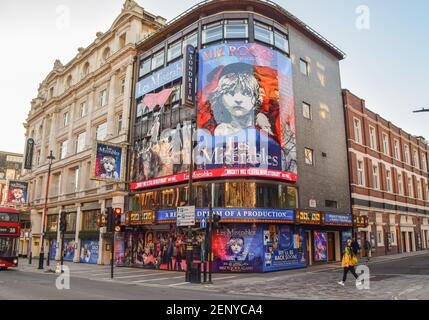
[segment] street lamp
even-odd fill
[[[50,181],[52,162],[56,158],[53,156],[53,152],[51,149],[50,154],[47,158],[49,160],[48,175],[46,187],[45,200],[44,211],[42,216],[41,237],[40,241],[41,245],[41,249],[39,259],[39,265],[38,269],[43,269],[44,261],[44,242],[45,226],[46,218],[48,203],[48,196]]]

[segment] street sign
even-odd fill
[[[205,229],[207,225],[207,223],[206,219],[201,219],[200,222],[200,228],[201,228]]]
[[[178,227],[189,226],[194,226],[195,224],[195,206],[186,206],[184,207],[178,207],[177,210],[177,225]]]

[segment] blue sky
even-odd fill
[[[347,53],[347,58],[341,62],[342,86],[366,100],[366,106],[411,134],[424,136],[429,140],[429,113],[413,114],[412,110],[419,107],[429,107],[429,82],[426,77],[429,70],[429,0],[276,0],[276,2],[316,30]],[[96,31],[106,31],[122,8],[123,0],[46,0],[42,1],[20,0],[20,1],[0,1],[0,36],[3,48],[0,61],[0,91],[2,104],[0,114],[3,122],[0,128],[0,150],[16,152],[24,152],[24,130],[22,126],[30,108],[30,102],[37,94],[37,88],[51,69],[54,61],[59,58],[64,64],[76,55],[78,47],[85,47],[94,41]],[[164,17],[169,20],[200,1],[188,0],[177,1],[143,0],[136,0],[148,11]],[[358,30],[355,24],[358,15],[355,8],[365,4],[369,9],[370,17],[370,30]],[[57,28],[58,14],[56,10],[65,6],[70,13],[70,24],[64,28]]]

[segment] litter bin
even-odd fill
[[[193,283],[201,283],[201,276],[200,263],[191,262],[190,278],[190,282]]]

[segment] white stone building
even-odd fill
[[[60,256],[60,236],[58,231],[59,213],[63,210],[67,212],[66,259],[79,262],[81,247],[88,251],[88,241],[91,241],[92,261],[101,264],[108,263],[111,249],[103,243],[103,234],[97,226],[96,217],[108,207],[123,207],[127,194],[124,184],[112,184],[91,180],[91,163],[94,141],[98,140],[126,145],[129,137],[129,123],[136,44],[148,34],[162,26],[165,22],[164,18],[150,14],[133,1],[126,0],[121,12],[107,32],[98,32],[95,41],[86,48],[79,48],[76,57],[66,64],[62,64],[59,60],[55,61],[54,68],[40,85],[37,97],[31,101],[31,109],[24,125],[26,129],[26,140],[32,137],[35,141],[33,164],[32,170],[24,170],[22,179],[29,182],[29,195],[31,214],[31,249],[33,257],[39,256],[41,246],[40,241],[42,218],[44,209],[49,160],[47,158],[52,150],[55,159],[52,168],[48,200],[45,241],[45,253],[50,252],[58,260]]]

